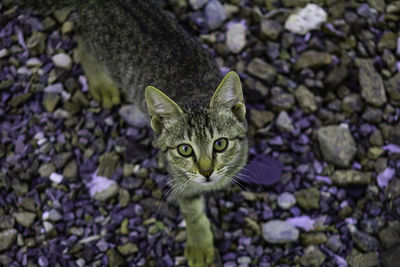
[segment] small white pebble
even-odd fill
[[[39,67],[43,65],[43,63],[37,58],[31,58],[27,60],[26,65],[29,67]]]
[[[4,58],[4,57],[8,56],[9,53],[7,49],[5,48],[4,48],[0,50],[0,58]]]
[[[50,177],[49,177],[51,181],[52,181],[57,184],[60,184],[61,183],[63,179],[63,175],[56,173],[51,173]]]
[[[45,138],[38,140],[37,143],[40,147],[41,146],[47,142],[48,141],[47,138]]]
[[[65,69],[70,69],[72,66],[72,60],[70,56],[68,54],[64,53],[61,53],[54,55],[52,58],[53,61],[56,66],[57,67]]]
[[[49,219],[50,215],[48,211],[44,211],[46,212],[43,212],[42,216],[42,220],[45,221],[47,221]]]

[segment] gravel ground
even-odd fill
[[[251,146],[250,162],[238,183],[226,190],[207,197],[207,212],[213,226],[215,241],[224,267],[244,266],[373,266],[396,267],[400,259],[400,1],[370,0],[366,1],[226,0],[167,0],[159,2],[179,19],[186,29],[194,34],[215,57],[223,73],[232,69],[238,72],[242,80],[247,103]],[[184,224],[177,208],[166,203],[168,188],[165,168],[151,144],[152,135],[148,128],[132,126],[128,103],[110,110],[102,109],[88,93],[86,80],[77,59],[76,38],[76,14],[66,7],[44,17],[22,9],[11,0],[2,0],[0,7],[0,266],[184,266],[183,249],[186,238]]]

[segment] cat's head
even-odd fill
[[[151,121],[151,126],[155,135],[155,143],[165,155],[168,163],[168,168],[171,178],[175,180],[175,184],[181,184],[185,191],[205,191],[219,189],[229,183],[234,175],[246,164],[248,152],[247,133],[247,124],[245,116],[246,111],[240,79],[235,72],[229,72],[218,87],[209,103],[196,103],[196,101],[180,106],[159,90],[151,86],[146,88],[145,97]]]

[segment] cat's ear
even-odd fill
[[[160,133],[162,128],[162,124],[169,119],[176,117],[178,115],[183,113],[180,107],[172,100],[158,89],[152,86],[148,86],[145,91],[145,98],[147,106],[151,121],[151,127],[155,133]]]
[[[237,118],[241,122],[245,121],[246,108],[245,107],[242,89],[240,78],[236,72],[231,71],[225,76],[220,84],[216,90],[211,100],[210,104],[210,108],[215,109],[228,109],[232,111],[232,112]]]

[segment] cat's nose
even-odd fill
[[[204,176],[205,176],[207,180],[209,180],[208,178],[210,177],[213,172],[213,169],[208,169],[206,170],[201,170],[200,173]]]

